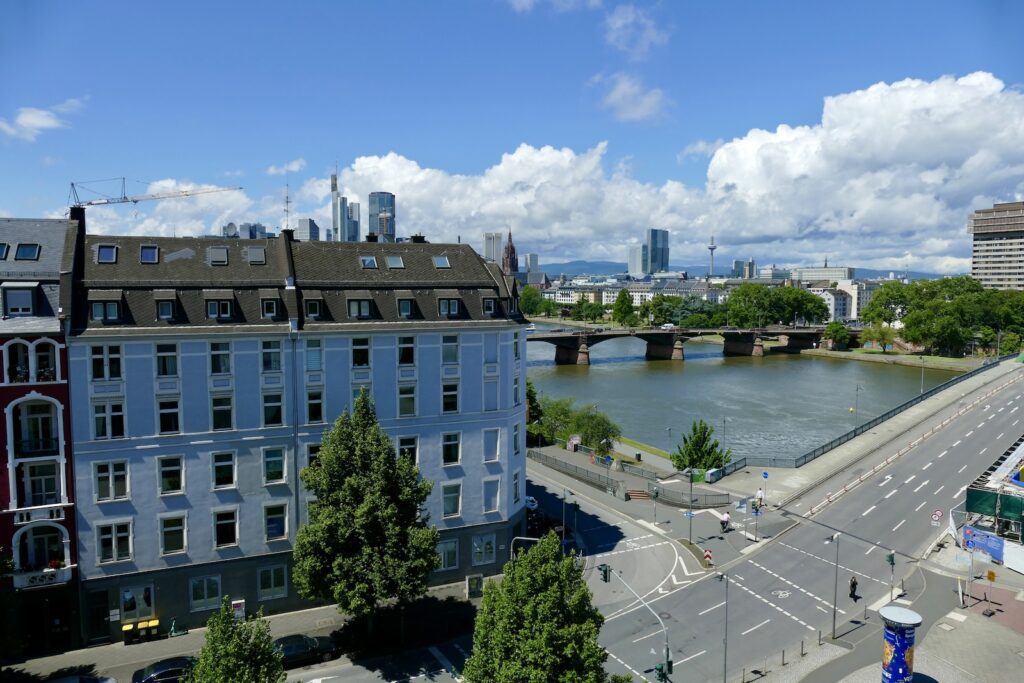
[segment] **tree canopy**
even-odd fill
[[[520,292],[519,301],[519,306],[522,313],[526,315],[534,315],[541,312],[541,308],[544,302],[543,296],[536,288],[528,286],[524,286]]]
[[[850,334],[845,325],[838,321],[831,321],[825,328],[822,336],[826,339],[830,340],[836,345],[841,346],[845,346],[848,342],[850,338]]]
[[[690,433],[683,436],[682,441],[675,452],[670,454],[673,466],[680,470],[689,468],[703,470],[722,467],[731,461],[731,449],[722,449],[717,440],[713,438],[714,429],[701,418],[692,423]]]
[[[801,321],[812,323],[823,321],[828,317],[828,308],[823,299],[807,290],[799,287],[769,287],[765,285],[750,283],[743,283],[730,292],[728,302],[729,323],[739,327],[759,327],[777,323],[789,324]]]
[[[629,322],[634,313],[634,309],[630,292],[626,288],[622,288],[619,292],[612,307],[612,319],[621,325],[626,326]]]
[[[554,681],[577,683],[602,683],[610,679],[604,669],[607,653],[597,640],[604,619],[592,602],[592,595],[583,577],[583,565],[572,556],[563,557],[558,538],[551,532],[526,552],[520,551],[505,567],[502,582],[488,581],[485,586],[482,604],[475,623],[472,652],[463,671],[466,683],[547,683]]]
[[[397,455],[393,444],[377,422],[373,402],[363,390],[355,402],[352,414],[344,412],[324,437],[317,464],[303,469],[300,477],[317,500],[310,505],[310,522],[299,529],[294,550],[293,582],[305,598],[336,602],[340,611],[358,616],[370,616],[381,603],[391,600],[406,601],[424,594],[430,573],[438,566],[437,546],[439,534],[422,510],[434,484],[421,479],[413,459]]]
[[[604,455],[610,452],[613,444],[621,435],[621,428],[605,414],[599,411],[591,404],[575,410],[572,399],[557,399],[542,395],[538,402],[541,416],[538,422],[528,424],[528,430],[548,442],[565,441],[574,434],[580,435],[583,445],[593,449],[598,453]]]
[[[872,342],[877,344],[883,353],[894,343],[896,336],[895,330],[887,325],[880,322],[876,322],[862,331],[861,338],[861,342]]]
[[[274,646],[268,622],[263,618],[262,607],[255,617],[236,621],[230,605],[230,598],[225,596],[218,611],[211,615],[208,621],[205,639],[196,664],[184,679],[189,683],[219,683],[226,681],[241,683],[272,683],[283,681],[286,676],[282,661],[282,653]]]

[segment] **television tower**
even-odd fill
[[[713,275],[714,265],[714,252],[717,248],[718,245],[715,244],[713,234],[710,240],[710,244],[706,245],[710,253],[710,265],[708,273],[708,280]]]

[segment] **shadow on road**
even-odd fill
[[[46,675],[30,673],[20,669],[6,668],[0,669],[0,683],[37,683],[75,676],[99,676],[93,665],[81,665],[61,669]]]
[[[563,499],[565,500],[564,513],[567,540],[577,534],[585,547],[580,549],[585,555],[593,555],[609,551],[626,538],[620,527],[609,525],[605,521],[577,506],[574,490],[589,495],[596,490],[581,482],[577,482],[566,498],[563,488],[548,486],[527,480],[527,494],[537,500],[539,514],[528,514],[528,523],[527,536],[539,537],[551,530],[559,532],[563,517]]]

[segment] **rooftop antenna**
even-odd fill
[[[717,246],[714,242],[714,237],[712,233],[711,237],[710,242],[707,246],[709,250],[710,254],[710,265],[708,273],[708,279],[713,276],[714,264],[714,252],[717,248]]]
[[[289,219],[290,215],[290,205],[291,203],[289,193],[289,184],[286,183],[285,211],[285,229],[290,229],[290,223]]]

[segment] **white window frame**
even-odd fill
[[[211,490],[215,491],[220,490],[230,490],[237,489],[238,484],[237,457],[235,451],[215,451],[210,453],[211,473]],[[230,455],[231,459],[231,464],[232,480],[230,484],[217,485],[217,455]]]
[[[174,300],[157,300],[157,320],[172,320],[174,317]]]
[[[94,502],[98,503],[127,501],[131,499],[130,472],[129,462],[125,460],[112,460],[93,463],[93,472]],[[124,489],[124,495],[118,497],[115,493],[116,474],[113,468],[118,465],[123,465]],[[100,497],[100,471],[101,467],[106,467],[109,495],[105,497]]]
[[[444,482],[441,487],[441,491],[442,505],[441,504],[442,516],[445,519],[453,519],[461,517],[462,513],[462,480],[456,480],[454,481]],[[458,507],[456,513],[445,513],[445,508],[446,490],[453,487],[458,487]]]
[[[263,511],[263,537],[265,543],[274,543],[289,540],[289,522],[288,505],[286,501],[275,501],[264,502],[262,507]],[[281,536],[271,538],[268,534],[267,524],[268,518],[267,514],[269,508],[276,508],[278,507],[283,508],[283,517],[284,521],[283,532]]]
[[[4,297],[5,314],[11,317],[26,316],[32,316],[34,311],[34,305],[35,297],[33,288],[22,288],[12,289],[6,289]],[[28,305],[26,306],[11,304],[11,293],[23,293],[28,295]]]
[[[159,396],[156,398],[157,406],[157,432],[162,435],[169,434],[177,434],[182,432],[182,428],[181,402],[180,397],[167,397]],[[177,416],[177,429],[170,431],[164,431],[161,423],[161,419],[164,414],[170,414],[172,411],[164,408],[163,404],[168,404],[172,402],[176,405],[173,412]]]
[[[458,335],[442,335],[441,340],[441,363],[447,365],[458,364],[460,356],[460,340]],[[450,354],[454,354],[453,358]]]
[[[306,339],[304,349],[305,357],[304,355],[305,370],[308,372],[318,372],[323,370],[323,340],[318,338],[313,339]],[[315,358],[315,362],[310,362],[314,360]]]
[[[452,539],[439,540],[437,551],[440,561],[437,571],[447,571],[457,569],[459,565],[458,538]],[[447,559],[446,552],[452,554],[454,558],[454,564],[448,564]],[[445,546],[451,546],[446,549]]]
[[[306,398],[306,424],[321,424],[325,422],[324,399],[324,393],[323,389],[307,389]],[[320,415],[319,419],[314,420],[311,408],[315,405],[319,405]],[[316,394],[320,397],[314,400],[313,395]]]
[[[159,263],[160,250],[158,245],[141,245],[140,248],[139,258],[141,264],[155,264]],[[151,260],[147,260],[145,256],[148,252],[154,256]]]
[[[459,414],[460,402],[460,383],[457,381],[450,381],[448,382],[442,382],[442,400],[441,402],[442,414],[447,415]],[[455,408],[451,410],[445,408],[445,397],[455,396]],[[454,390],[449,389],[454,386]]]
[[[351,363],[353,368],[370,368],[372,365],[372,343],[369,337],[360,337],[358,338],[353,338],[351,342],[351,354],[352,352]],[[366,365],[357,365],[355,360],[357,348],[366,351]],[[365,340],[365,345],[361,344],[357,346],[356,342],[361,342]]]
[[[211,508],[212,542],[213,550],[215,551],[233,547],[238,547],[240,544],[240,517],[238,505],[224,506]],[[217,538],[217,515],[221,513],[226,513],[231,511],[234,515],[234,542],[229,544],[218,545]]]
[[[518,407],[521,403],[521,399],[520,397],[521,391],[521,386],[520,379],[519,375],[514,375],[513,380],[513,405]]]
[[[262,481],[264,486],[273,486],[287,483],[287,449],[283,446],[270,446],[261,448],[261,463]],[[277,480],[268,480],[267,475],[268,453],[279,450],[281,454],[281,478]]]
[[[459,466],[461,462],[462,432],[446,432],[441,434],[441,438],[442,446],[441,451],[442,459],[441,463],[443,467]],[[457,460],[453,462],[447,463],[444,461],[445,455],[445,447],[446,443],[445,438],[451,436],[456,436],[457,454]]]
[[[262,340],[260,347],[260,364],[261,374],[278,373],[282,372],[283,362],[283,355],[282,344],[280,340]]]
[[[232,394],[214,394],[210,396],[211,418],[210,426],[212,431],[229,431],[233,430],[235,425],[234,416],[234,403]],[[214,401],[225,398],[229,400],[230,420],[229,426],[225,427],[216,427],[214,418],[216,410],[224,410],[223,406],[218,408],[214,406]]]
[[[408,435],[404,436],[400,436],[396,437],[396,457],[403,457],[403,448],[408,447],[403,445],[403,440],[412,440],[412,447],[414,450],[414,463],[418,465],[419,463],[419,437],[415,435]]]
[[[168,455],[156,458],[157,476],[157,487],[158,495],[162,496],[183,495],[186,487],[185,468],[185,459],[183,455]],[[177,490],[164,491],[162,482],[163,466],[163,462],[177,460],[180,480],[180,488]]]
[[[500,428],[489,428],[483,430],[482,434],[483,452],[483,462],[500,462],[501,450],[500,446],[501,442],[501,432]],[[488,434],[494,434],[494,453],[493,457],[487,457],[490,455],[487,451],[488,441]]]
[[[398,390],[398,418],[416,417],[417,413],[417,400],[416,383],[404,383],[399,385]],[[403,390],[411,390],[412,410],[407,412],[403,410],[403,399],[411,397],[408,395],[403,396]]]
[[[210,342],[209,349],[209,371],[211,375],[223,376],[232,374],[232,350],[231,341],[225,342]],[[214,357],[226,357],[227,371],[214,372]],[[215,348],[215,346],[220,346],[222,345],[227,348]]]
[[[398,306],[399,316],[403,318],[409,318],[412,316],[413,304],[413,299],[403,298],[398,300]]]
[[[322,303],[320,299],[304,299],[306,317],[317,319],[321,317]]]
[[[512,477],[512,485],[513,489],[512,493],[513,497],[513,505],[516,505],[520,503],[522,499],[521,489],[522,485],[521,469],[514,469]]]
[[[483,298],[483,310],[486,315],[494,315],[496,312],[496,299],[492,298]]]
[[[277,307],[278,301],[275,299],[261,299],[261,317],[264,319],[272,319],[277,317],[278,313]]]
[[[159,553],[161,557],[167,556],[188,554],[188,518],[187,511],[175,511],[158,514],[158,531]],[[176,520],[180,519],[182,523],[182,549],[178,550],[167,551],[165,545],[165,535],[164,522],[168,520]]]
[[[491,533],[477,534],[473,535],[471,541],[472,545],[471,562],[473,566],[481,566],[490,564],[494,564],[497,560],[497,555],[496,534],[492,531]],[[478,538],[479,540],[479,546],[482,550],[489,539],[490,542],[491,555],[485,555],[478,561],[477,556]]]
[[[134,557],[134,550],[133,535],[134,527],[132,518],[107,519],[95,526],[96,558],[96,565],[104,565],[132,561]],[[127,535],[128,541],[128,556],[121,558],[117,558],[117,550],[118,526],[126,525],[128,529]],[[112,547],[112,558],[105,561],[102,557],[102,544],[103,530],[108,528],[112,529],[111,541]]]
[[[110,381],[121,380],[123,377],[123,358],[120,344],[114,344],[110,345],[90,345],[90,377],[91,381]],[[103,372],[102,376],[96,376],[95,371],[95,362],[98,358],[102,359],[102,364]],[[117,372],[116,376],[111,373],[111,359],[116,357],[117,363]],[[95,353],[97,349],[101,350],[100,354]]]
[[[110,322],[120,320],[120,302],[112,301],[94,301],[90,303],[90,320],[98,322]]]
[[[360,264],[362,269],[378,269],[376,257],[372,255],[359,255]]]
[[[190,612],[211,611],[219,608],[222,600],[223,594],[221,579],[220,575],[210,575],[189,577],[189,606]],[[203,583],[205,597],[201,602],[197,603],[194,598],[193,586],[195,581],[202,581]],[[214,580],[217,586],[217,592],[215,597],[211,597],[206,594],[207,581]]]
[[[118,248],[116,245],[108,244],[97,245],[96,258],[96,263],[101,264],[116,264],[118,260]]]
[[[233,300],[226,300],[212,299],[206,301],[206,310],[207,318],[214,320],[229,319],[232,317],[233,305]]]
[[[347,299],[348,311],[348,317],[359,319],[370,319],[372,311],[370,299]]]
[[[460,300],[457,298],[438,298],[438,306],[439,316],[446,317],[456,316],[459,315],[460,309]]]
[[[401,367],[414,367],[416,363],[416,336],[402,335],[397,338],[397,343],[398,355],[397,353],[398,365]],[[411,349],[412,355],[412,362],[402,362],[402,351],[405,349]]]
[[[260,602],[276,599],[286,598],[288,595],[288,568],[286,564],[277,564],[258,568],[257,573],[257,588],[258,598]],[[283,578],[283,583],[279,588],[274,585],[274,571],[280,571]],[[271,587],[265,590],[262,586],[262,578],[265,573],[269,574],[271,578]]]
[[[158,343],[154,345],[154,352],[156,361],[155,366],[156,377],[161,378],[174,378],[179,377],[179,352],[178,345],[174,343]],[[160,365],[160,359],[169,357],[174,357],[174,369],[176,371],[172,374],[161,374]],[[166,350],[170,346],[171,351]],[[164,350],[160,349],[164,346]]]
[[[261,423],[263,427],[279,427],[283,425],[285,420],[284,391],[262,392],[261,399]],[[267,409],[276,405],[280,411],[280,421],[273,423],[267,422]],[[269,397],[278,396],[277,402],[268,402]]]
[[[125,418],[125,412],[124,401],[120,399],[94,401],[92,404],[92,420],[93,440],[114,440],[126,438],[127,433],[126,428],[127,422]],[[113,419],[116,415],[120,415],[122,424],[121,426],[122,432],[119,436],[114,436],[112,427],[113,423]],[[96,428],[97,423],[96,420],[101,417],[104,422],[105,434],[101,436]],[[102,415],[97,412],[97,408],[104,408]],[[116,406],[120,410],[115,410]]]
[[[229,257],[228,252],[228,248],[224,246],[209,247],[209,252],[210,264],[213,266],[227,266]]]
[[[513,425],[512,436],[512,450],[513,454],[517,456],[521,454],[521,440],[520,425],[517,423]]]
[[[441,254],[443,255],[436,255],[432,257],[434,267],[440,269],[445,269],[450,268],[450,262],[447,255]]]
[[[482,497],[481,504],[482,512],[486,514],[499,512],[501,503],[500,489],[501,481],[500,476],[482,478],[481,483],[481,493]],[[494,483],[495,491],[495,504],[493,508],[488,508],[486,499],[487,485],[492,482]]]

